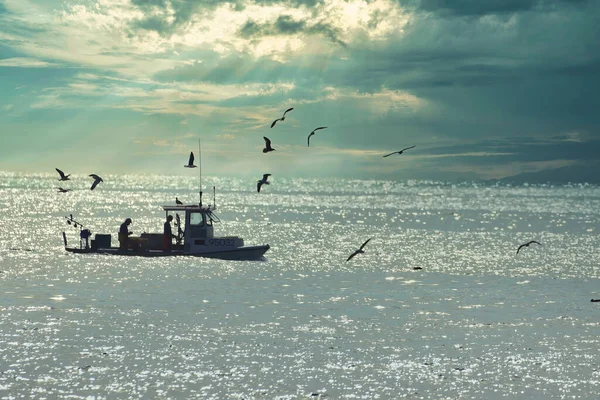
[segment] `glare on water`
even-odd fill
[[[133,232],[161,232],[164,214],[160,205],[174,204],[176,196],[188,204],[198,202],[197,181],[182,177],[142,176],[108,177],[92,192],[90,177],[72,176],[70,193],[57,193],[56,176],[2,173],[0,177],[0,201],[7,213],[0,223],[1,327],[0,395],[4,398],[152,398],[261,399],[336,398],[374,399],[499,398],[596,398],[600,385],[598,304],[589,299],[600,298],[599,271],[600,188],[593,186],[490,186],[469,183],[411,182],[284,179],[272,176],[271,184],[256,194],[256,182],[232,178],[204,178],[204,203],[213,203],[212,186],[216,186],[217,213],[222,222],[214,227],[217,234],[242,236],[247,244],[270,244],[266,262],[238,262],[186,257],[150,259],[96,255],[76,255],[64,252],[61,233],[65,231],[71,245],[78,245],[78,230],[64,223],[69,213],[94,233],[112,233],[114,242],[120,222],[131,216]],[[372,236],[364,252],[346,263],[346,257]],[[524,248],[516,255],[518,245],[530,240],[540,241],[543,246]]]

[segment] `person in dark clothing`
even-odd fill
[[[166,222],[164,223],[163,236],[163,250],[166,252],[171,252],[172,248],[172,238],[176,238],[176,236],[172,234],[171,223],[173,219],[173,215],[168,215]]]
[[[121,250],[127,250],[129,246],[129,237],[133,232],[129,231],[128,227],[132,222],[131,218],[127,218],[121,225],[119,231],[118,237],[120,245],[119,248]]]

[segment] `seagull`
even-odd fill
[[[264,174],[262,180],[258,180],[257,183],[257,192],[260,192],[261,188],[262,185],[264,184],[268,185],[271,183],[267,181],[268,177],[272,175],[270,174]]]
[[[59,187],[57,188],[59,193],[65,193],[70,191],[72,189],[65,189],[61,187]]]
[[[370,238],[362,244],[360,248],[355,251],[355,252],[350,255],[346,261],[346,262],[353,258],[355,255],[364,253],[364,251],[363,249],[366,245],[372,238]]]
[[[411,149],[417,146],[410,146],[412,147],[408,147],[403,149],[399,151],[393,152],[383,156],[383,157],[387,157],[389,156],[398,153],[396,154],[401,154],[406,150]]]
[[[274,120],[271,125],[271,128],[273,128],[278,121],[284,121],[286,113],[294,109],[295,108],[290,108],[286,110],[281,118]]]
[[[90,189],[90,190],[94,190],[97,185],[101,182],[103,182],[103,179],[97,175],[95,174],[90,174],[89,176],[94,178],[94,181]]]
[[[193,164],[194,162],[194,156],[193,152],[190,152],[190,155],[189,160],[187,165],[184,165],[184,167],[189,168],[195,168],[197,167]]]
[[[270,141],[267,137],[263,137],[265,141],[265,148],[263,149],[263,153],[266,153],[271,151],[275,151],[276,150],[271,147],[271,139]]]
[[[183,204],[176,196],[176,204],[179,205],[183,205]]]
[[[517,254],[518,254],[521,248],[525,247],[529,247],[530,244],[535,243],[540,245],[542,244],[536,241],[532,240],[528,242],[519,246],[517,250]]]
[[[69,178],[70,174],[66,175],[65,176],[64,172],[57,168],[55,168],[56,170],[59,174],[61,178],[58,180],[63,181],[71,180]]]
[[[308,135],[307,141],[308,143],[308,148],[310,145],[310,137],[315,134],[315,131],[327,128],[328,127],[319,127],[315,129]]]

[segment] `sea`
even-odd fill
[[[188,204],[199,203],[198,177],[145,175],[106,175],[95,190],[88,190],[93,180],[86,175],[74,175],[68,182],[57,182],[58,175],[4,172],[0,174],[0,204],[4,213],[0,221],[0,399],[558,399],[600,399],[600,301],[600,261],[600,187],[586,184],[542,185],[460,182],[272,178],[257,194],[255,178],[202,177],[203,203],[216,205],[215,235],[243,237],[247,245],[270,244],[263,261],[228,261],[191,257],[149,258],[66,253],[61,232],[65,232],[70,246],[78,246],[81,226],[95,234],[111,234],[115,246],[119,225],[129,216],[133,233],[161,233],[165,215],[161,205],[175,205],[175,197]],[[345,259],[371,237],[362,254]],[[522,248],[517,255],[518,246],[533,239],[541,243]],[[57,193],[58,186],[73,189],[67,193]],[[65,223],[71,215],[79,227]]]

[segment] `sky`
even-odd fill
[[[56,167],[73,174],[184,174],[189,152],[201,150],[202,174],[218,176],[239,176],[336,177],[354,179],[425,179],[458,180],[497,179],[523,173],[540,172],[551,174],[556,168],[597,168],[600,164],[600,0],[232,0],[0,0],[0,171],[53,172]],[[264,136],[270,138],[275,151],[263,155]],[[292,106],[294,110],[272,128],[270,123]],[[308,148],[307,135],[318,126],[327,126],[312,137]],[[411,146],[403,155],[381,156]]]

